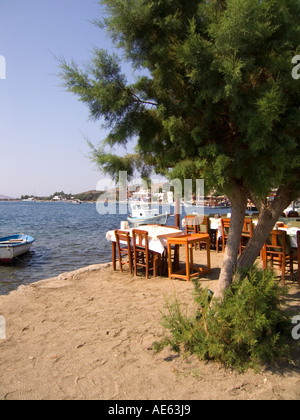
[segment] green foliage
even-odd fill
[[[122,72],[122,62],[116,54],[109,55],[106,51],[95,49],[92,61],[82,69],[75,63],[61,62],[62,74],[67,90],[74,93],[89,107],[91,118],[101,119],[109,134],[100,147],[94,148],[93,156],[102,170],[117,173],[120,167],[127,168],[130,175],[143,166],[136,166],[133,158],[121,162],[118,155],[114,160],[111,153],[105,153],[105,146],[126,145],[129,140],[137,139],[136,153],[148,167],[171,178],[176,177],[172,172],[188,173],[194,160],[193,178],[205,178],[207,186],[220,189],[227,195],[234,183],[241,185],[252,194],[265,197],[272,186],[283,185],[293,178],[292,186],[299,187],[300,83],[291,78],[292,57],[299,53],[300,28],[298,24],[300,5],[298,0],[214,0],[210,1],[196,0],[103,0],[99,2],[106,8],[106,18],[95,23],[107,30],[117,47],[135,69],[141,70],[131,84]]]
[[[184,314],[177,300],[173,304],[167,303],[167,312],[163,316],[163,325],[171,333],[160,342],[155,343],[154,348],[159,351],[166,346],[170,345],[172,349],[178,352],[182,351],[197,355],[201,360],[211,360],[219,362],[227,367],[232,367],[242,372],[250,368],[259,369],[263,364],[275,362],[278,358],[289,357],[289,347],[286,343],[288,320],[280,308],[282,299],[285,295],[285,290],[279,286],[271,272],[254,267],[247,270],[240,271],[235,277],[233,283],[225,292],[224,300],[214,300],[211,306],[207,289],[201,288],[197,283],[195,289],[195,301],[198,308],[194,316],[190,317]]]

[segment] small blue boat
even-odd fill
[[[6,263],[11,262],[15,258],[29,251],[35,239],[28,235],[22,234],[16,234],[0,238],[0,263]]]

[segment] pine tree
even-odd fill
[[[230,198],[232,205],[232,222],[219,283],[221,293],[231,282],[237,259],[242,226],[248,197],[255,202],[260,211],[260,220],[253,239],[240,260],[239,265],[252,264],[279,215],[300,191],[299,172],[300,167],[299,146],[300,120],[300,83],[292,77],[292,58],[299,53],[300,28],[298,22],[300,11],[299,0],[154,0],[101,0],[101,4],[106,7],[107,17],[96,24],[107,29],[116,45],[135,69],[142,70],[142,75],[130,84],[122,72],[120,58],[95,48],[93,60],[84,70],[75,63],[61,62],[62,74],[67,90],[77,95],[89,107],[91,118],[102,119],[110,132],[100,147],[93,147],[94,158],[102,170],[115,177],[119,170],[126,170],[130,176],[138,169],[146,177],[153,170],[170,178],[204,178],[207,186],[217,188]],[[105,147],[115,145],[125,145],[132,138],[137,138],[135,153],[122,157],[107,153]],[[272,205],[266,205],[266,198],[272,187],[278,188],[277,195]]]

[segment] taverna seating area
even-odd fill
[[[193,278],[208,275],[211,271],[211,253],[222,254],[226,247],[230,226],[231,218],[229,214],[221,215],[206,216],[195,214],[191,214],[184,217],[180,227],[151,224],[147,224],[132,228],[123,225],[121,229],[116,229],[106,232],[106,238],[111,241],[113,270],[127,271],[136,276],[166,276],[172,279],[185,280],[189,281]],[[258,261],[263,268],[272,267],[275,271],[283,284],[288,279],[300,283],[300,216],[280,218],[271,232],[258,257]],[[239,247],[239,253],[243,252],[257,225],[258,215],[245,215],[242,235]]]

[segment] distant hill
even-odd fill
[[[11,197],[5,196],[0,194],[0,200],[13,200],[13,198]]]
[[[74,194],[73,197],[82,201],[97,201],[97,200],[102,193],[103,195],[103,191],[91,190],[89,191],[83,192],[79,194]]]
[[[103,191],[94,190],[91,190],[77,194],[74,195],[81,195],[96,194],[101,194],[102,192]]]

